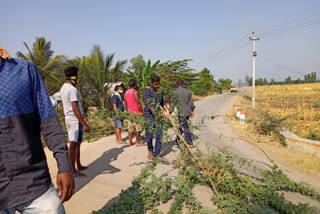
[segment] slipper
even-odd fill
[[[118,144],[128,144],[124,141],[119,141],[121,142],[117,141],[115,142]]]
[[[141,143],[136,143],[136,146],[146,146],[148,144],[144,143],[140,142]]]
[[[87,177],[87,175],[83,173],[79,172],[76,173],[75,174],[74,172],[73,177],[78,177],[83,178]]]
[[[188,144],[188,148],[194,148],[194,146],[190,144]]]
[[[83,166],[79,169],[78,167],[78,171],[81,171],[87,169],[89,168],[87,166]]]

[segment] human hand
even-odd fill
[[[75,186],[74,185],[74,179],[72,173],[73,172],[64,172],[66,173],[61,173],[57,175],[57,180],[58,194],[60,198],[61,198],[60,203],[63,203],[71,198],[74,193]]]
[[[86,133],[90,133],[90,128],[86,123],[83,127],[83,128]]]

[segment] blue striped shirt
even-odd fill
[[[41,139],[40,131],[43,136],[49,149],[52,151],[58,165],[59,173],[67,172],[71,170],[67,147],[63,130],[56,115],[40,73],[36,66],[30,62],[25,60],[16,58],[6,59],[1,58],[0,71],[0,210],[14,207],[18,205],[37,198],[48,190],[51,184],[51,180]]]

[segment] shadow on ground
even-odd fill
[[[114,148],[109,150],[105,152],[96,160],[89,165],[88,164],[88,169],[87,169],[83,172],[88,176],[84,178],[75,178],[75,192],[79,191],[82,188],[97,176],[97,175],[102,174],[111,174],[116,173],[121,171],[121,170],[117,168],[112,166],[110,163],[113,161],[117,160],[118,155],[122,153],[127,146],[123,146],[120,148]]]

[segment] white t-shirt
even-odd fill
[[[65,119],[66,120],[78,121],[73,111],[72,104],[72,102],[77,101],[78,103],[78,107],[82,115],[83,115],[83,110],[81,104],[80,97],[78,89],[71,84],[67,83],[64,83],[60,90],[61,97],[64,111]]]

